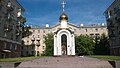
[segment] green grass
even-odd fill
[[[87,56],[89,57],[101,59],[107,60],[111,60],[120,61],[120,56],[114,56],[102,55],[90,55],[92,56]]]
[[[0,62],[18,62],[30,60],[40,58],[44,57],[45,56],[42,56],[38,57],[26,57],[14,58],[0,58]]]

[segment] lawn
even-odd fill
[[[18,62],[30,60],[40,58],[44,57],[45,56],[41,56],[39,57],[26,57],[14,58],[3,58],[5,59],[1,58],[0,57],[0,62]]]
[[[120,56],[114,56],[102,55],[90,55],[92,56],[87,56],[89,57],[101,59],[107,60],[111,60],[120,61]]]

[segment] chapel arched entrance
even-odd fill
[[[62,52],[61,50],[62,54],[63,55],[67,55],[67,37],[64,33],[61,37],[61,48]]]

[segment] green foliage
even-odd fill
[[[46,48],[43,55],[48,56],[52,56],[53,54],[53,50],[54,46],[53,48],[54,44],[53,46],[54,42],[54,38],[52,33],[50,33],[45,36],[45,41],[44,42],[46,46]]]
[[[75,47],[76,45],[75,49],[76,47],[75,51],[76,49],[76,54],[80,54],[89,55],[93,54],[94,44],[93,39],[90,37],[86,35],[79,35],[81,36],[76,36],[75,39]]]
[[[97,35],[95,38],[95,44],[94,49],[95,47],[94,51],[94,54],[97,55],[109,55],[110,53],[109,46],[109,42],[108,37],[104,34],[102,34],[102,35],[98,37]]]
[[[92,56],[87,56],[90,57],[95,58],[108,60],[112,60],[119,61],[120,60],[120,56],[115,56],[103,55],[90,55]]]
[[[30,60],[40,58],[44,57],[45,56],[41,56],[37,57],[25,57],[13,58],[0,58],[0,62],[17,62]]]

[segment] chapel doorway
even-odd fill
[[[61,46],[62,50],[61,48],[62,52],[61,50],[62,54],[63,55],[67,55],[67,37],[64,33],[61,37]]]

